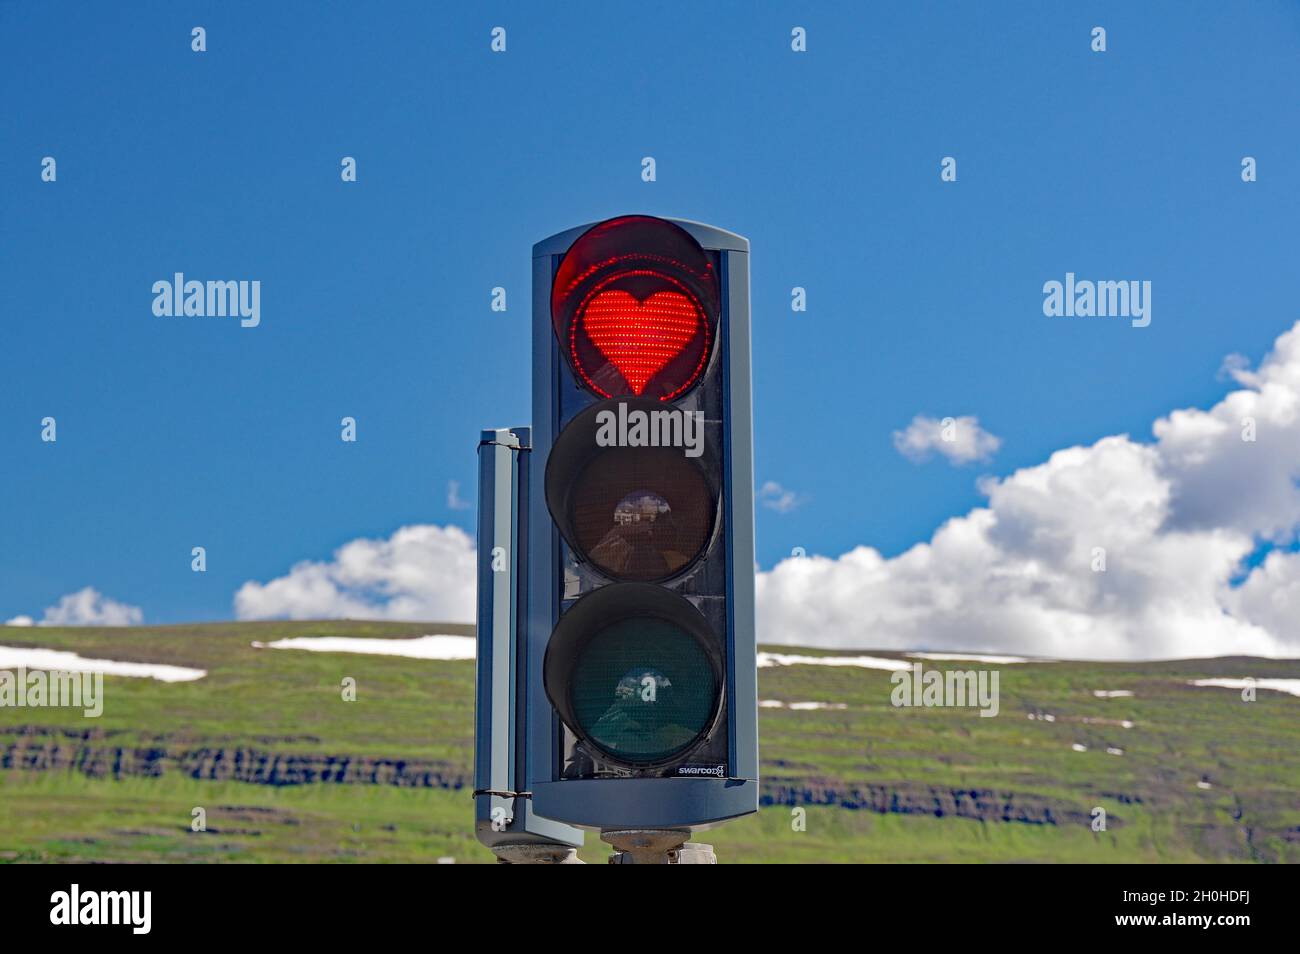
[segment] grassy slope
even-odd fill
[[[928,793],[980,788],[1051,806],[1060,825],[892,814],[811,804],[805,831],[793,831],[791,808],[777,805],[708,833],[723,861],[879,860],[884,861],[1198,861],[1300,860],[1300,698],[1264,691],[1250,704],[1233,691],[1186,686],[1188,679],[1217,676],[1300,677],[1300,661],[1199,660],[1140,664],[1061,663],[1001,667],[1001,716],[981,719],[974,711],[892,708],[888,672],[804,666],[761,670],[759,695],[766,699],[847,703],[848,710],[761,710],[764,776],[815,802],[875,786],[925,799]],[[235,624],[109,630],[0,628],[0,643],[74,650],[90,656],[207,668],[206,679],[178,684],[108,677],[103,718],[89,721],[70,710],[0,708],[0,753],[35,728],[95,733],[94,745],[253,748],[263,751],[438,760],[471,770],[473,663],[252,649],[251,642],[296,635],[398,636],[471,630],[450,625],[326,622]],[[468,792],[369,785],[272,786],[190,780],[174,770],[159,778],[95,779],[61,769],[53,772],[0,771],[0,859],[243,860],[492,860],[471,836]],[[1111,815],[1107,833],[1094,833],[1079,820],[1100,804]],[[338,686],[346,675],[357,679],[358,702],[343,703]],[[208,832],[190,832],[191,808],[207,809]],[[1093,689],[1132,689],[1133,698],[1097,699]],[[593,835],[583,856],[599,861],[605,854]],[[1030,721],[1034,712],[1052,713],[1056,722]]]

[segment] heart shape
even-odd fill
[[[674,358],[681,353],[698,332],[700,323],[700,310],[692,298],[678,291],[657,291],[641,302],[627,291],[616,289],[600,292],[587,303],[582,319],[585,333],[598,350],[622,375],[636,396],[641,396],[648,382]]]

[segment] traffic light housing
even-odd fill
[[[748,241],[705,224],[627,215],[560,233],[534,246],[532,487],[528,511],[527,655],[529,727],[527,774],[533,811],[546,818],[597,828],[680,828],[706,825],[757,810],[758,775],[753,577],[754,563],[748,271]]]

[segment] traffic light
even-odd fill
[[[546,818],[600,829],[681,828],[704,825],[757,810],[757,758],[748,242],[735,234],[696,223],[633,214],[560,233],[534,246],[532,488],[528,509],[527,703],[529,710],[527,773],[533,811]]]

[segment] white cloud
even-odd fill
[[[1234,612],[1257,623],[1269,631],[1279,633],[1295,633],[1297,629],[1297,615],[1300,611],[1300,553],[1275,551],[1269,554],[1261,564],[1249,575],[1241,586],[1229,594],[1228,604]]]
[[[774,481],[766,481],[759,490],[758,499],[762,506],[782,514],[788,513],[801,505],[804,501],[800,495]]]
[[[1154,422],[1154,443],[1137,443],[1125,434],[1058,451],[1042,464],[980,483],[989,503],[944,523],[930,539],[889,560],[865,545],[841,556],[788,559],[758,577],[759,636],[762,642],[844,647],[990,650],[1063,658],[1123,659],[1242,654],[1300,656],[1300,554],[1277,552],[1251,571],[1238,589],[1230,583],[1261,539],[1286,543],[1300,527],[1300,336],[1299,324],[1278,338],[1272,351],[1254,373],[1235,366],[1232,377],[1242,386],[1208,410],[1183,409]],[[1106,572],[1093,572],[1097,548],[1105,549]],[[1253,419],[1256,441],[1242,440],[1245,419]]]
[[[28,615],[20,615],[7,620],[5,626],[123,626],[140,625],[144,615],[139,607],[121,603],[104,596],[92,587],[86,587],[79,591],[62,596],[58,603],[45,609],[42,619],[38,622]]]
[[[463,500],[460,496],[460,481],[452,480],[448,482],[447,505],[450,509],[457,510],[464,510],[469,509],[473,506],[470,502]]]
[[[1252,384],[1250,380],[1249,359],[1240,353],[1231,353],[1223,358],[1217,378],[1222,381],[1231,381],[1248,386]]]
[[[981,428],[977,417],[972,416],[938,419],[918,414],[905,430],[893,432],[894,447],[907,459],[918,463],[929,459],[932,453],[939,453],[955,465],[988,460],[1000,447],[1001,439]]]
[[[414,525],[401,528],[386,540],[357,539],[338,548],[328,562],[304,561],[293,566],[289,573],[265,583],[247,581],[235,595],[235,612],[239,619],[289,618],[294,619],[349,618],[436,621],[472,621],[475,616],[476,563],[474,541],[463,531],[455,526]]]

